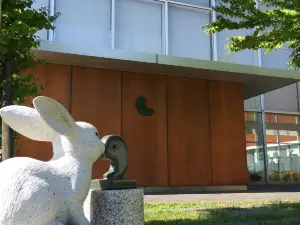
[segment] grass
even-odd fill
[[[194,225],[211,224],[218,225],[216,224],[241,225],[258,225],[262,224],[279,225],[300,225],[300,201],[272,201],[270,202],[237,202],[215,203],[194,203],[172,204],[145,204],[145,225]]]

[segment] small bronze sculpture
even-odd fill
[[[125,173],[127,169],[128,162],[128,158],[127,147],[124,141],[120,136],[114,135],[106,135],[108,136],[104,136],[101,140],[105,145],[105,151],[102,158],[109,161],[110,165],[110,167],[108,171],[104,174],[104,179],[121,180],[123,180]]]
[[[117,189],[121,189],[136,188],[136,180],[124,180],[125,173],[127,169],[128,163],[128,156],[127,147],[125,142],[120,136],[116,135],[105,135],[101,140],[105,146],[105,151],[101,158],[109,161],[110,165],[109,169],[104,175],[102,180],[92,181],[92,188],[98,188],[108,190]]]

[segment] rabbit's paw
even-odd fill
[[[54,221],[49,224],[51,225],[65,225],[60,221]]]

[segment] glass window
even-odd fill
[[[210,7],[210,0],[172,0],[174,1],[188,4],[200,6]]]
[[[287,45],[285,44],[282,48],[278,49],[276,49],[267,54],[265,54],[265,49],[262,49],[262,57],[261,55],[262,61],[262,65],[263,67],[272,68],[284,69],[288,69],[287,61],[289,61],[289,55],[290,55],[292,51],[289,49],[287,49]],[[264,5],[260,3],[259,6],[259,8],[266,10],[273,10],[276,8],[274,7],[267,7]]]
[[[297,91],[297,97],[298,107],[297,112],[300,112],[300,95],[299,97],[300,93],[300,82],[298,82],[294,85],[296,85]],[[294,71],[299,71],[299,69],[298,69]]]
[[[278,144],[268,144],[267,150],[268,158],[268,168],[269,178],[271,182],[276,182],[280,180],[280,172],[279,174],[280,168],[280,156],[279,158],[280,152]]]
[[[276,123],[277,122],[277,118],[275,114],[270,113],[266,113],[265,116],[265,122],[268,123]]]
[[[285,124],[297,124],[298,122],[299,117],[295,115],[281,115],[283,114],[279,115],[281,114],[277,115],[277,117],[278,123]]]
[[[282,48],[278,49],[276,49],[267,54],[265,54],[265,49],[262,49],[262,65],[263,67],[272,68],[284,69],[288,69],[288,67],[287,62],[290,61],[289,56],[290,55],[292,51],[291,49],[287,49],[287,45],[285,44]]]
[[[256,96],[256,97],[251,98],[244,101],[244,109],[247,110],[261,110],[261,100],[260,96]]]
[[[288,172],[292,171],[292,149],[293,147],[291,145],[287,144],[280,144],[279,151],[279,171],[284,174],[286,173],[284,172]],[[286,181],[290,181],[291,177],[288,177]],[[294,165],[294,169],[295,168],[296,165]]]
[[[87,0],[83,1],[79,0],[56,0],[56,11],[61,12],[61,16],[57,19],[56,23],[55,40],[61,42],[79,45],[82,45],[86,47],[90,47],[91,49],[98,48],[106,48],[110,47],[110,17],[111,5],[110,0]]]
[[[268,110],[272,111],[291,112],[297,112],[298,106],[298,102],[297,97],[298,93],[297,92],[297,88],[295,84],[290,85],[270,92],[265,94],[265,109]]]
[[[116,48],[121,49],[135,51],[137,52],[162,53],[162,11],[163,7],[162,3],[153,1],[127,0],[116,0],[116,34],[115,36],[116,40],[115,44]]]
[[[45,8],[49,9],[49,0],[37,0],[39,1],[34,1],[32,7],[32,9],[34,9],[38,10],[43,7],[47,7]],[[44,29],[42,30],[38,32],[37,31],[37,35],[38,35],[40,39],[45,40],[47,40],[48,33],[47,30]]]
[[[269,171],[268,171],[271,182],[285,182],[287,183],[300,182],[300,160],[299,135],[299,128],[297,124],[298,120],[298,116],[294,115],[272,114],[268,114],[265,116],[270,118],[266,119],[267,123],[267,127],[274,127],[266,130],[267,138],[268,165]]]
[[[248,167],[249,175],[250,182],[265,182],[264,163],[264,154],[262,146],[258,146],[254,144],[253,143],[251,147],[248,142],[247,145],[247,163]]]
[[[271,148],[268,148],[269,164],[269,172],[270,180],[271,182],[290,183],[299,183],[300,181],[300,165],[299,148],[299,144],[280,144],[275,151],[274,150],[272,155],[271,152]]]
[[[256,121],[260,118],[256,118],[258,117],[258,113],[256,112],[245,112],[244,115],[245,121]]]
[[[204,33],[203,26],[209,23],[210,17],[210,13],[207,11],[197,9],[174,5],[170,4],[169,7],[169,55],[190,58],[194,58],[207,60],[211,60],[211,40],[210,36]]]
[[[233,30],[224,30],[221,32],[216,34],[217,38],[217,51],[218,61],[228,63],[242,64],[247,65],[251,65],[258,66],[258,51],[252,50],[246,50],[239,52],[237,52],[229,53],[227,48],[225,46],[230,42],[226,39],[233,36],[242,36],[247,35],[251,33],[251,31],[247,30],[237,30],[239,31]]]
[[[278,131],[279,135],[279,139],[280,143],[285,143],[298,142],[298,133],[297,131],[287,130],[280,130]]]
[[[263,136],[261,120],[262,121],[261,113],[253,112],[245,112],[245,120],[246,142],[246,146],[247,162],[249,174],[249,178],[251,182],[265,182],[264,156],[263,141]]]
[[[229,53],[228,49],[225,46],[230,42],[227,40],[229,37],[238,36],[243,36],[251,34],[251,32],[253,31],[244,29],[238,30],[230,30],[226,29],[216,34],[217,40],[217,53],[218,61],[228,63],[251,65],[258,66],[258,51],[254,50],[243,50],[245,51],[235,52]],[[217,6],[220,4],[219,1],[215,1]],[[231,5],[228,3],[226,3],[227,7]]]
[[[278,143],[279,141],[279,136],[277,130],[275,130],[267,129],[266,132],[266,142],[269,143]]]

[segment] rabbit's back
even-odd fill
[[[46,163],[29,158],[23,158],[14,158],[0,163],[0,175],[1,179],[0,186],[0,225],[15,225],[36,224],[45,225],[56,219],[64,221],[66,218],[66,211],[62,188],[64,184],[59,183],[58,175],[59,176],[55,169]]]

